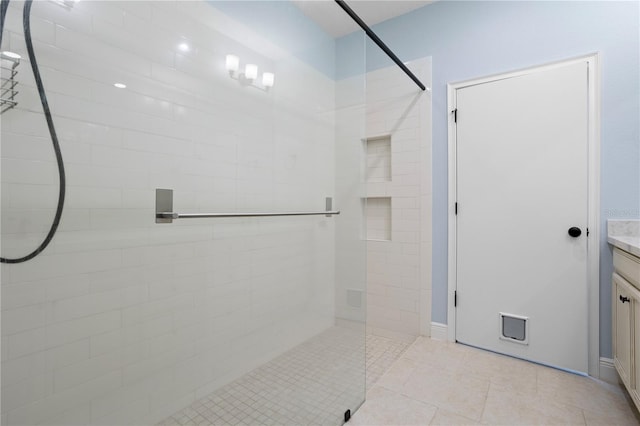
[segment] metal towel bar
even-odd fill
[[[340,214],[340,210],[332,210],[332,198],[326,197],[326,210],[322,211],[300,212],[259,212],[237,213],[177,213],[173,212],[173,190],[169,189],[156,189],[156,223],[172,223],[173,220],[178,219],[216,218],[251,217],[297,216],[325,215],[327,217]]]

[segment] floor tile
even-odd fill
[[[341,423],[340,413],[344,408],[346,397],[359,392],[348,388],[354,380],[340,381],[350,374],[335,375],[331,372],[350,371],[363,371],[363,360],[366,364],[367,384],[367,401],[353,414],[348,426],[426,425],[640,425],[639,419],[621,387],[600,381],[466,346],[419,337],[412,345],[382,337],[367,335],[365,361],[361,349],[354,347],[354,340],[365,346],[361,333],[355,336],[341,330],[331,330],[326,334],[318,336],[211,394],[165,420],[162,425],[208,424],[213,425],[337,425]],[[353,358],[344,356],[350,350]]]
[[[583,410],[584,415],[587,426],[609,426],[613,425],[620,426],[636,426],[640,424],[640,419],[638,415],[633,412],[631,408],[624,410],[608,410],[605,412],[596,412],[589,410]]]
[[[421,365],[432,368],[454,371],[460,368],[464,360],[468,350],[466,347],[446,342],[436,341],[423,337],[419,337],[407,350],[403,355],[403,358],[419,361]]]
[[[525,361],[462,345],[419,338],[380,379],[377,386],[384,386],[388,392],[393,392],[438,408],[430,424],[537,425],[640,425],[634,412],[621,387]],[[370,426],[385,424],[371,421]]]
[[[419,365],[416,361],[403,357],[396,361],[378,381],[377,384],[391,390],[400,392],[405,384],[414,373]]]
[[[366,338],[366,373],[367,389],[370,389],[394,363],[411,345],[411,343],[374,335],[368,334]]]
[[[491,385],[487,398],[482,417],[482,422],[492,425],[585,425],[584,417],[581,409],[529,394],[521,394],[508,389]]]
[[[435,368],[431,370],[422,370],[416,371],[403,387],[401,393],[411,398],[427,403],[432,404],[476,421],[480,420],[487,395],[490,381],[486,379]]]
[[[386,425],[405,425],[410,426],[430,424],[437,410],[437,407],[414,400],[398,393],[388,390],[381,386],[375,386],[367,393],[367,400],[348,423],[351,426]]]
[[[543,368],[538,370],[538,394],[552,400],[595,412],[603,412],[627,409],[629,405],[621,388],[595,379],[590,377],[586,377],[550,368]]]
[[[177,413],[162,421],[161,425],[243,425],[340,425],[346,409],[357,407],[364,398],[365,384],[368,390],[406,350],[410,343],[372,335],[364,336],[361,331],[345,327],[333,327],[195,402]],[[405,401],[400,398],[399,402],[421,418],[430,414],[429,421],[435,412],[435,408],[423,408],[424,403]],[[412,413],[408,419],[416,420]]]
[[[469,348],[461,365],[460,371],[465,374],[469,374],[489,379],[493,386],[520,393],[534,395],[537,391],[537,365],[521,360],[473,348]]]
[[[436,414],[429,425],[436,426],[460,426],[475,425],[479,424],[478,422],[454,413],[438,408]]]

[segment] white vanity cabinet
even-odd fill
[[[615,366],[621,379],[628,389],[632,389],[632,373],[631,364],[633,352],[632,347],[633,342],[634,318],[632,306],[637,303],[637,299],[633,297],[633,290],[629,283],[617,274],[613,274],[613,310],[612,308],[614,333],[613,334],[613,357]]]
[[[634,401],[636,406],[640,408],[640,394],[638,390],[640,385],[640,258],[635,256],[616,247],[614,251],[614,271],[612,285],[613,345],[613,355],[615,368]]]

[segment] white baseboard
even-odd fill
[[[613,359],[601,357],[600,359],[599,372],[599,378],[604,381],[614,384],[619,383],[619,378],[614,366]]]
[[[448,335],[447,324],[432,322],[431,325],[431,338],[435,340],[444,340],[444,341],[448,340]]]

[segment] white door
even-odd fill
[[[456,340],[463,343],[557,367],[583,372],[588,372],[588,295],[587,278],[588,164],[588,65],[586,61],[536,70],[526,74],[456,89],[457,227],[457,275]],[[569,228],[578,228],[582,235],[574,236],[569,235]]]

